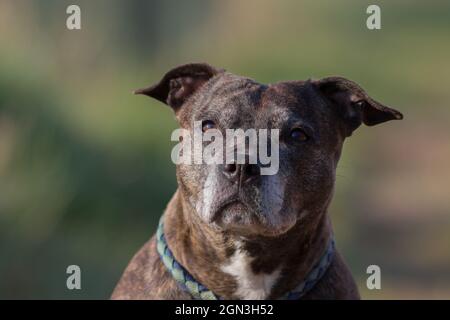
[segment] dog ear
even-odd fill
[[[353,131],[363,123],[369,126],[371,126],[391,120],[398,120],[403,119],[403,115],[399,112],[380,103],[371,98],[358,84],[342,77],[327,77],[313,82],[324,96],[325,95],[336,107],[339,113],[343,118],[346,124],[347,136],[351,135]]]
[[[156,99],[172,107],[176,112],[186,100],[206,82],[212,77],[217,74],[225,70],[217,69],[205,63],[193,63],[179,66],[166,73],[159,83],[145,88],[139,89],[134,91],[135,94],[142,94]]]

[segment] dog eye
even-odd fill
[[[214,122],[210,120],[204,120],[202,123],[202,131],[204,132],[210,129],[214,129],[216,127]]]
[[[304,141],[308,140],[309,137],[308,136],[305,132],[305,131],[299,128],[295,128],[291,130],[290,135],[291,139],[295,140],[296,141]]]
[[[364,100],[361,100],[354,102],[354,105],[358,107],[359,108],[363,108],[366,102]]]

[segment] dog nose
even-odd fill
[[[224,165],[223,170],[224,175],[231,181],[236,183],[240,181],[243,182],[247,182],[260,175],[260,167],[256,164],[238,164],[233,163]]]

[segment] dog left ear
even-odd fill
[[[135,94],[142,94],[156,99],[172,107],[176,113],[186,100],[206,82],[215,75],[225,70],[217,69],[205,63],[193,63],[179,66],[166,73],[159,83],[145,88],[139,89],[134,91]]]
[[[363,123],[369,126],[371,126],[391,120],[398,120],[403,119],[403,115],[398,111],[388,107],[374,100],[356,83],[342,77],[329,77],[318,80],[312,82],[320,91],[324,95],[337,107],[339,113],[345,121],[348,136]]]

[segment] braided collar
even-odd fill
[[[166,241],[163,229],[163,215],[160,220],[156,235],[157,239],[157,250],[164,265],[183,290],[189,293],[194,299],[201,300],[223,300],[221,298],[193,278],[187,270],[179,263],[175,259]],[[334,254],[334,240],[332,236],[327,247],[327,248],[319,261],[315,265],[303,281],[294,289],[285,294],[281,299],[286,300],[298,300],[314,287],[324,274],[330,265]]]

